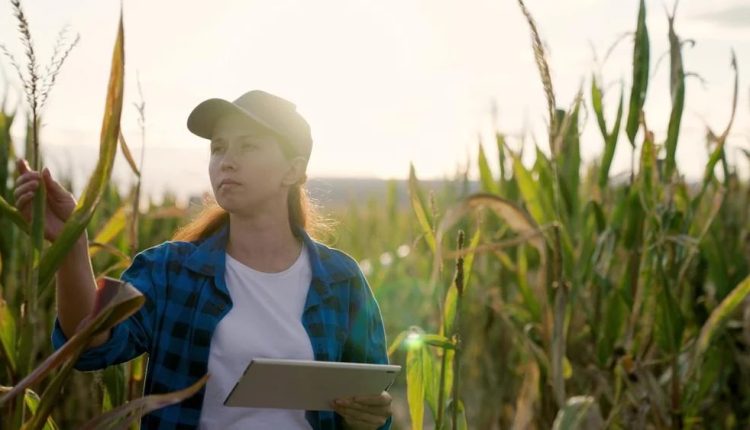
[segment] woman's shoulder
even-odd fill
[[[356,259],[346,252],[342,250],[320,242],[312,240],[314,248],[315,254],[324,268],[335,278],[357,278],[363,275]]]
[[[182,259],[189,255],[196,249],[197,245],[195,242],[176,241],[168,240],[141,250],[138,254],[152,261],[168,261],[177,259],[178,260]]]

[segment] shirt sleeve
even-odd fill
[[[363,273],[357,268],[358,273],[352,285],[350,300],[350,332],[344,347],[342,361],[381,364],[389,364],[385,331],[380,308],[368,283]],[[392,422],[392,417],[388,417],[387,422],[377,430],[390,430]],[[337,418],[341,418],[337,413]]]
[[[102,369],[108,366],[128,361],[150,350],[154,331],[158,298],[156,294],[163,290],[164,282],[164,245],[147,249],[136,255],[132,263],[121,275],[122,280],[130,283],[145,296],[144,305],[132,315],[112,328],[109,339],[101,345],[87,349],[83,352],[74,366],[76,370],[87,371]],[[57,316],[54,322],[52,334],[52,342],[54,350],[59,349],[68,339],[63,332]]]

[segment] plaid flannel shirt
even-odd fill
[[[144,389],[144,395],[170,392],[185,388],[206,374],[212,335],[219,321],[233,306],[225,281],[225,249],[229,227],[225,225],[212,235],[199,242],[168,241],[138,253],[129,268],[121,274],[121,279],[130,283],[147,297],[144,306],[130,317],[113,328],[109,340],[103,344],[85,351],[75,365],[76,369],[86,371],[101,369],[114,364],[125,362],[147,352],[149,356]],[[298,230],[309,251],[312,272],[312,278],[302,317],[303,324],[309,336],[316,360],[388,364],[384,327],[379,307],[365,278],[355,261],[344,253],[312,240],[304,231]],[[144,416],[141,422],[141,429],[184,430],[197,428],[205,390],[204,386],[198,393],[180,403],[159,409]],[[343,417],[331,411],[306,411],[306,418],[315,430],[343,429]],[[56,350],[67,341],[56,318],[51,339]],[[389,429],[392,421],[389,417],[382,429]]]

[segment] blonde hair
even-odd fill
[[[299,183],[292,186],[289,190],[287,204],[290,226],[304,230],[311,236],[323,235],[330,232],[330,221],[322,217],[317,208],[310,199],[304,184]],[[171,239],[176,241],[197,241],[206,238],[228,223],[229,219],[229,213],[218,205],[214,199],[204,202],[204,207],[196,217],[186,225],[179,228]]]

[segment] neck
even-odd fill
[[[283,270],[291,265],[298,256],[302,245],[301,240],[295,236],[289,223],[287,211],[283,211],[283,214],[261,214],[245,215],[230,213],[229,224],[229,232],[226,250],[233,258],[261,271],[274,272]]]

